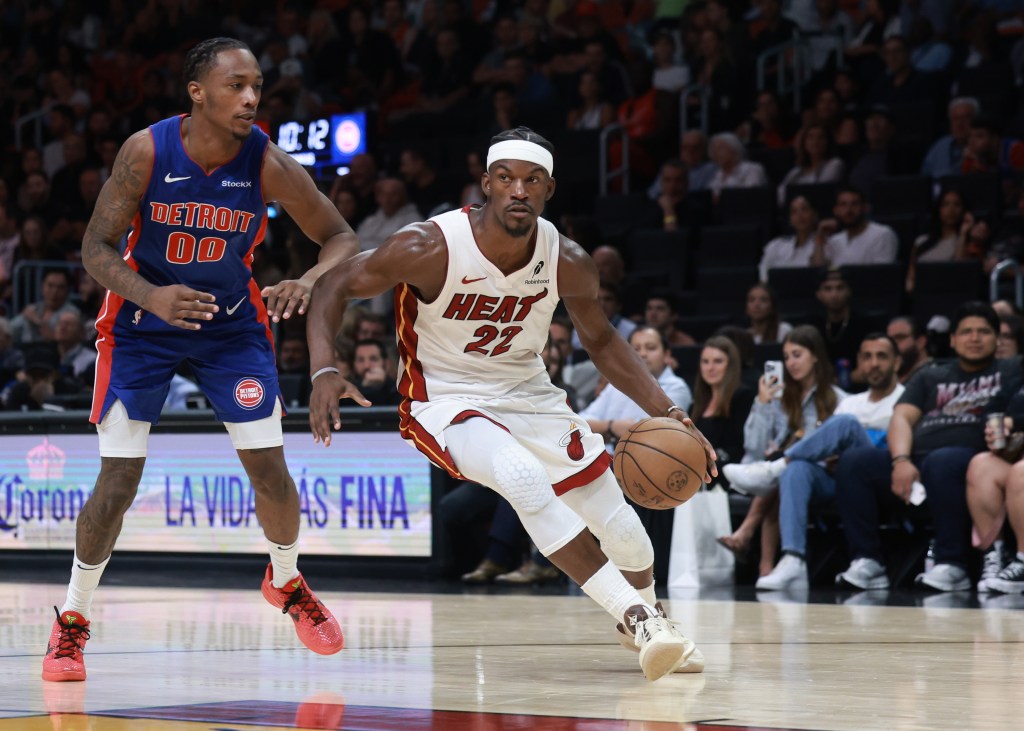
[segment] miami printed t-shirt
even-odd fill
[[[922,456],[940,447],[967,446],[980,452],[986,448],[983,431],[985,413],[1003,410],[1009,397],[1018,387],[1020,380],[1020,369],[1009,360],[997,360],[981,371],[966,372],[955,362],[945,365],[922,369],[910,381],[898,403],[913,405],[923,412],[914,429],[913,454]]]

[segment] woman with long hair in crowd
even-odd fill
[[[806,197],[798,196],[789,203],[789,218],[792,234],[775,237],[765,245],[759,267],[760,281],[767,282],[769,270],[775,268],[810,267],[815,248],[814,236],[818,225],[818,213]]]
[[[698,371],[694,380],[694,401],[691,412],[695,424],[714,446],[719,459],[719,470],[723,464],[741,459],[743,454],[743,428],[751,407],[754,394],[741,383],[742,362],[737,347],[728,337],[717,335],[707,339],[702,348]]]
[[[911,254],[906,280],[906,291],[913,292],[916,274],[916,267],[919,262],[935,262],[958,261],[970,258],[967,251],[968,237],[975,218],[969,211],[964,197],[959,191],[950,189],[943,192],[934,207],[927,232],[916,239]]]
[[[842,181],[845,174],[845,164],[836,154],[834,140],[831,134],[823,123],[812,123],[799,132],[795,143],[796,155],[796,164],[785,177],[778,187],[777,193],[779,206],[784,204],[788,186],[792,184],[812,184]]]
[[[745,462],[774,458],[792,443],[814,432],[820,424],[832,414],[839,402],[846,394],[835,386],[835,374],[821,334],[813,326],[800,325],[786,335],[783,344],[783,378],[780,384],[775,377],[766,374],[759,379],[758,393],[744,427]],[[759,576],[767,576],[774,567],[779,541],[778,508],[778,489],[766,495],[754,497],[744,522],[729,536],[723,536],[718,540],[742,559],[746,557],[755,531],[761,526],[761,555],[759,565]]]
[[[787,322],[780,321],[777,299],[774,290],[767,284],[762,281],[753,285],[748,291],[746,298],[746,314],[750,322],[748,329],[752,336],[755,344],[768,344],[780,342],[794,327]]]

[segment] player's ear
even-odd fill
[[[488,172],[485,172],[481,179],[481,187],[485,195],[485,196],[489,196],[491,192],[491,182],[490,177]]]
[[[203,87],[196,81],[190,81],[187,86],[187,91],[191,101],[194,103],[203,103]]]
[[[545,201],[550,201],[554,194],[556,187],[556,182],[553,177],[549,177],[547,185],[547,190],[545,196]]]

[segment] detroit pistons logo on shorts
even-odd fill
[[[257,408],[263,403],[265,396],[265,390],[261,382],[255,378],[247,377],[240,380],[236,385],[234,389],[234,398],[236,402],[241,408],[249,410]]]
[[[570,420],[570,429],[559,439],[559,446],[565,447],[568,457],[574,461],[580,461],[585,455],[585,451],[579,426],[574,422]]]

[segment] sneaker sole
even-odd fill
[[[916,585],[927,587],[940,592],[960,592],[969,591],[971,587],[971,582],[967,579],[952,585],[948,584],[939,585],[931,583],[925,579],[915,581]],[[989,586],[993,587],[993,582],[989,581]]]
[[[998,592],[1004,594],[1024,594],[1024,582],[1013,582],[997,579],[988,579],[988,590]]]
[[[74,682],[86,680],[86,671],[71,671],[49,672],[44,670],[41,675],[44,681],[55,682]]]
[[[878,590],[890,588],[890,583],[887,577],[883,577],[875,578],[863,583],[858,583],[849,579],[845,574],[840,574],[836,579],[837,585],[841,586],[845,585],[862,590]]]
[[[676,666],[672,672],[677,673],[700,673],[704,672],[705,666],[705,659],[701,651],[690,640],[686,639],[687,645],[693,645],[693,649],[688,653],[684,653],[685,658]],[[638,654],[640,650],[636,646],[632,637],[626,633],[621,628],[621,623],[616,626],[616,637],[621,647]]]
[[[693,652],[695,647],[682,638],[674,637],[672,639],[655,642],[650,642],[640,650],[639,663],[646,678],[650,681],[655,681],[670,673],[679,665],[686,661]]]

